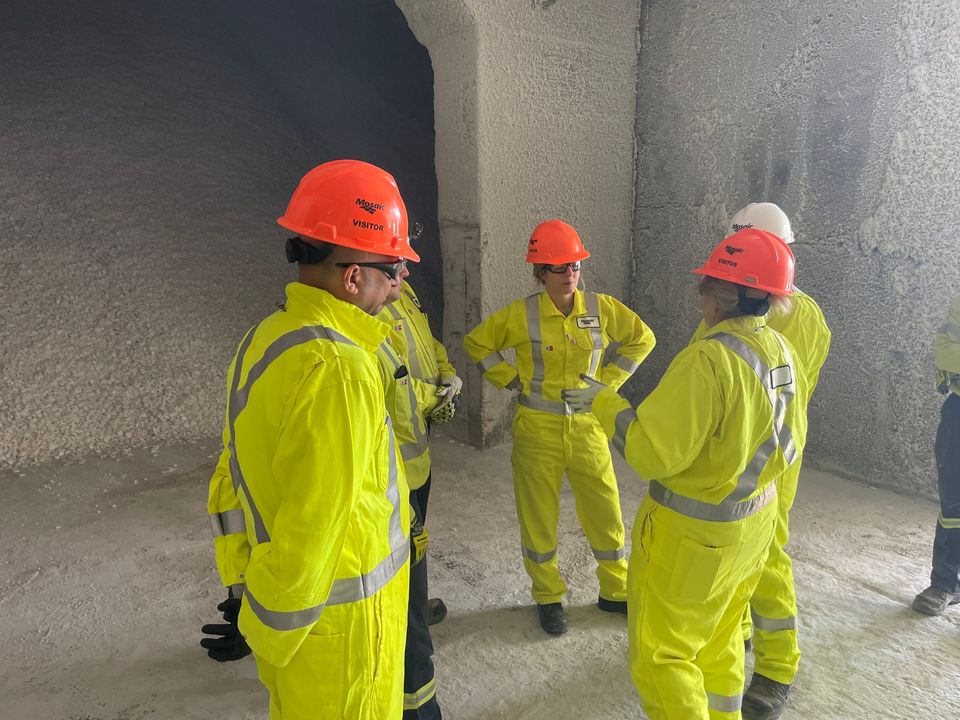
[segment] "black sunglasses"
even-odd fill
[[[575,272],[581,269],[581,261],[576,261],[574,262],[559,264],[549,264],[545,266],[547,271],[554,274],[564,274],[568,268]]]
[[[381,271],[391,280],[397,280],[407,265],[407,259],[402,259],[393,263],[363,262],[339,262],[334,264],[338,267],[345,268],[353,266],[374,268]]]

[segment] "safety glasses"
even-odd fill
[[[547,271],[554,274],[563,274],[569,269],[575,272],[579,271],[581,268],[581,262],[579,261],[562,264],[549,264],[545,266]]]
[[[407,266],[407,259],[402,259],[393,263],[363,262],[351,262],[353,263],[341,262],[335,263],[337,267],[345,268],[353,266],[374,268],[381,271],[392,281],[397,280]]]

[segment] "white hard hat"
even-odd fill
[[[753,227],[776,235],[789,244],[795,242],[789,219],[779,206],[773,203],[763,202],[761,203],[750,203],[734,214],[727,228],[726,235],[728,236],[741,229]]]

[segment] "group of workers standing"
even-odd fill
[[[630,671],[650,719],[779,718],[799,664],[796,597],[786,543],[806,434],[806,409],[830,345],[830,332],[815,301],[794,288],[793,236],[788,219],[774,204],[753,202],[734,216],[730,230],[696,272],[703,321],[648,398],[635,409],[617,393],[656,345],[653,331],[613,296],[580,290],[581,263],[590,256],[574,227],[557,219],[541,222],[529,239],[526,259],[543,290],[495,311],[465,337],[466,350],[492,385],[519,392],[513,426],[513,479],[523,561],[544,632],[560,635],[568,630],[562,599],[568,590],[556,564],[559,497],[564,474],[571,484],[579,520],[597,563],[599,610],[627,615]],[[411,246],[406,209],[393,176],[365,162],[346,160],[322,164],[303,177],[278,224],[296,235],[287,242],[287,258],[298,265],[298,281],[287,285],[285,305],[246,333],[228,371],[223,450],[210,484],[209,507],[219,573],[228,590],[223,624],[205,626],[203,645],[216,660],[233,660],[252,652],[269,695],[271,720],[310,718],[439,718],[429,625],[446,615],[442,600],[428,600],[426,566],[430,427],[448,421],[457,412],[462,384],[405,278],[419,257]],[[629,564],[610,443],[651,487],[635,518]],[[744,651],[752,645],[756,661],[753,679],[744,693]]]

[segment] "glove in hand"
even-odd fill
[[[241,604],[241,598],[230,597],[219,604],[216,608],[223,613],[224,624],[207,624],[202,626],[201,631],[206,635],[212,635],[218,637],[204,638],[200,641],[200,645],[208,651],[208,656],[219,662],[224,662],[240,659],[250,654],[251,650],[239,631],[237,622]]]
[[[588,386],[583,388],[565,389],[561,391],[561,398],[576,412],[590,412],[591,410],[593,401],[600,391],[608,386],[582,373],[579,378]]]
[[[438,386],[437,393],[438,399],[437,404],[430,414],[430,420],[432,425],[441,425],[452,420],[460,406],[462,382],[458,376],[448,376],[442,379],[443,384]]]

